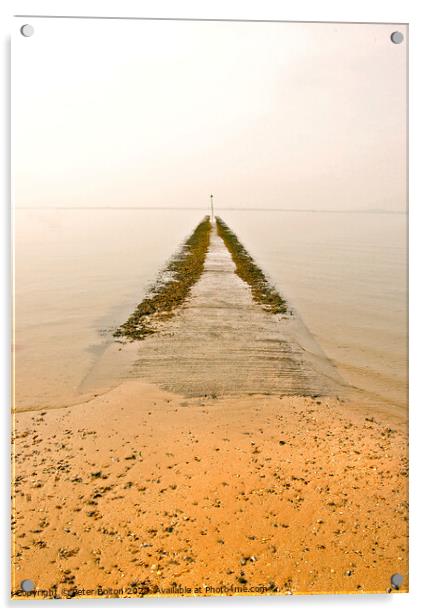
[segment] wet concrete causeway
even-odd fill
[[[297,316],[273,315],[253,302],[249,286],[238,277],[230,254],[214,227],[203,274],[193,288],[186,304],[173,318],[165,322],[158,333],[130,345],[137,345],[137,358],[131,371],[133,377],[138,377],[167,389],[190,396],[210,396],[248,394],[318,395],[335,393],[343,383],[335,369]]]

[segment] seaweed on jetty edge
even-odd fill
[[[240,242],[237,237],[221,218],[216,217],[217,230],[218,234],[224,242],[231,255],[236,267],[236,272],[251,288],[253,300],[261,305],[266,310],[275,314],[285,314],[289,313],[287,302],[283,299],[275,288],[268,280],[263,272],[256,264],[248,252]]]
[[[184,243],[180,251],[171,258],[157,281],[152,287],[145,298],[136,308],[125,323],[116,329],[112,336],[119,338],[127,338],[131,340],[139,340],[155,332],[155,321],[168,319],[173,316],[174,310],[184,303],[192,287],[197,281],[203,272],[205,260],[210,241],[211,223],[207,215],[195,229],[191,235]]]

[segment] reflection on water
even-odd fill
[[[73,402],[91,393],[99,382],[94,377],[111,349],[109,331],[125,319],[139,301],[165,262],[203,216],[203,211],[103,210],[22,210],[16,212],[15,374],[17,407],[50,406]],[[220,213],[261,266],[270,276],[284,297],[288,298],[318,343],[346,381],[372,398],[384,399],[404,409],[406,394],[406,220],[404,215],[229,211]],[[117,360],[110,374],[110,385],[127,372],[126,364]]]

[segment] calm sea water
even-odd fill
[[[289,299],[306,325],[347,382],[373,400],[391,403],[404,412],[407,407],[407,218],[404,214],[279,212],[226,212],[226,219],[258,262],[270,276],[284,296]]]
[[[15,224],[15,404],[18,408],[50,406],[72,403],[87,396],[88,377],[111,342],[110,331],[124,320],[143,296],[163,265],[203,216],[203,211],[179,210],[89,210],[16,210]],[[292,305],[345,380],[367,399],[405,411],[407,392],[407,274],[406,216],[397,214],[218,211]]]

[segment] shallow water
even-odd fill
[[[125,320],[155,279],[160,268],[204,215],[203,211],[179,210],[40,210],[17,210],[15,220],[15,299],[15,404],[18,408],[48,406],[74,402],[110,385],[128,374],[134,376],[125,361],[112,364],[104,361],[111,347],[111,330]],[[292,305],[316,341],[344,379],[369,400],[383,401],[403,411],[406,401],[406,219],[404,215],[225,211],[219,212]],[[108,367],[102,379],[95,377],[106,363]]]
[[[405,214],[368,213],[294,212],[246,212],[226,212],[226,220],[285,297],[289,299],[328,357],[330,357],[347,383],[378,402],[392,403],[404,411],[407,403],[407,221]]]
[[[111,336],[105,331],[118,326],[124,321],[156,278],[160,269],[201,218],[199,211],[155,212],[148,210],[37,210],[16,210],[15,223],[15,402],[16,407],[49,406],[72,402],[88,394],[83,384],[111,341]]]

